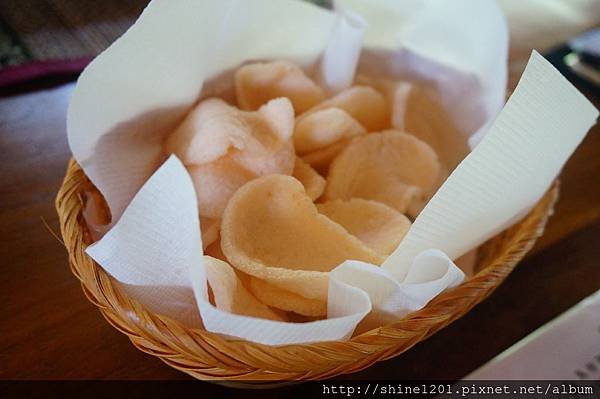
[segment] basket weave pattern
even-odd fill
[[[462,316],[491,293],[506,277],[523,257],[542,233],[558,196],[558,183],[554,184],[525,219],[487,242],[480,248],[476,268],[477,274],[459,286],[440,294],[425,307],[392,324],[372,330],[354,337],[350,340],[278,346],[271,346],[240,340],[227,340],[219,335],[203,330],[191,330],[168,318],[150,313],[141,305],[127,296],[115,281],[84,252],[91,241],[82,216],[84,190],[89,187],[89,181],[77,163],[71,160],[63,183],[56,198],[56,207],[60,220],[60,227],[69,256],[71,270],[80,281],[87,298],[97,306],[110,324],[128,336],[134,345],[142,351],[158,357],[170,366],[203,380],[260,381],[266,382],[321,379],[358,371],[374,363],[400,354]]]

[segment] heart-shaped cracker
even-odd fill
[[[327,302],[315,299],[309,299],[302,296],[269,284],[263,280],[254,277],[250,277],[248,287],[251,293],[259,300],[263,303],[274,308],[286,311],[290,311],[301,315],[313,317],[323,317],[327,315]]]
[[[390,127],[390,115],[388,105],[383,95],[371,87],[365,86],[353,86],[322,102],[299,116],[296,122],[299,123],[305,118],[318,111],[330,108],[337,108],[343,110],[362,125],[368,131],[379,131]]]
[[[223,157],[215,161],[202,165],[192,165],[187,167],[194,185],[198,202],[199,211],[201,216],[216,219],[220,218],[231,196],[242,186],[250,180],[257,176],[241,166],[229,157]]]
[[[291,138],[294,121],[294,112],[288,99],[283,98],[272,100],[253,113],[241,111],[219,99],[211,98],[201,102],[169,137],[164,145],[165,151],[175,153],[186,166],[193,180],[198,200],[200,214],[204,217],[219,219],[231,195],[246,182],[256,177],[274,173],[291,174],[294,168],[295,154]]]
[[[258,300],[245,288],[232,267],[225,262],[208,256],[203,256],[203,262],[205,267],[208,283],[211,289],[216,307],[220,309],[231,313],[268,319],[283,321],[283,319],[280,315]]]
[[[373,133],[357,137],[335,158],[330,167],[327,179],[325,197],[330,200],[338,199],[347,200],[353,198],[369,199],[381,202],[404,214],[413,200],[419,200],[425,193],[429,193],[438,178],[440,171],[440,165],[436,154],[428,145],[415,137],[396,130],[388,130],[380,133]]]
[[[246,184],[234,194],[224,212],[221,229],[221,248],[232,265],[245,273],[264,280],[273,285],[308,298],[326,301],[327,296],[328,272],[344,261],[350,259],[380,264],[383,258],[346,231],[343,227],[318,213],[317,209],[299,181],[292,177],[281,175],[272,175],[259,178]]]
[[[394,127],[411,134],[430,145],[439,157],[444,166],[449,170],[453,169],[469,152],[466,136],[460,133],[449,114],[446,110],[437,94],[434,90],[410,84],[408,88],[404,87],[397,89],[392,109],[392,122]]]
[[[200,102],[187,116],[181,124],[169,136],[165,142],[164,147],[166,153],[174,153],[186,165],[202,165],[213,161],[225,155],[230,148],[251,152],[268,150],[275,151],[288,141],[293,132],[294,124],[294,112],[289,99],[281,98],[270,101],[255,112],[245,112],[238,109],[217,98],[210,98]]]
[[[270,174],[291,174],[294,168],[295,158],[293,143],[289,139],[276,151],[270,151],[265,149],[257,148],[256,151],[232,151],[227,155],[238,164],[256,176],[260,176]]]
[[[284,61],[275,61],[271,62],[246,64],[237,70],[234,78],[237,101],[240,108],[246,110],[255,110],[273,98],[285,97],[290,100],[297,114],[302,113],[325,99],[325,91],[305,75],[301,68],[294,64]]]
[[[447,110],[444,106],[438,93],[435,89],[419,84],[361,75],[356,78],[358,83],[372,86],[384,95],[390,110],[392,127],[413,135],[430,145],[434,150],[445,168],[452,170],[469,152],[466,136],[459,131]]]
[[[394,251],[411,226],[410,220],[405,216],[389,206],[379,202],[357,198],[353,198],[347,201],[335,200],[316,205],[319,212],[342,226],[351,234],[355,236],[372,249],[382,255],[388,255]]]
[[[364,134],[368,131],[346,112],[338,108],[327,108],[325,109],[316,111],[304,117],[299,119],[295,126],[295,130],[293,135],[294,145],[297,153],[302,156],[329,146],[342,140]]]

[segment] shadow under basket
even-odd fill
[[[393,323],[358,335],[347,341],[335,341],[277,346],[271,346],[240,340],[232,340],[201,329],[189,329],[172,319],[148,312],[143,306],[127,296],[109,275],[84,252],[91,241],[82,214],[84,205],[83,192],[91,186],[85,174],[75,161],[71,160],[63,183],[57,195],[56,204],[64,243],[68,251],[71,270],[81,282],[85,294],[98,308],[111,325],[128,336],[134,345],[142,351],[158,357],[167,364],[200,380],[254,382],[260,385],[279,382],[322,379],[359,371],[379,361],[399,355],[459,318],[493,292],[531,248],[544,229],[558,196],[558,181],[554,184],[523,220],[491,239],[479,248],[475,275],[460,285],[437,296],[425,307]]]

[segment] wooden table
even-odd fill
[[[79,283],[69,270],[65,249],[53,234],[59,230],[53,200],[63,177],[70,154],[66,141],[65,115],[72,83],[57,88],[0,99],[0,227],[2,272],[0,295],[0,379],[185,379],[189,377],[167,366],[157,359],[135,349],[126,337],[110,326],[82,293]],[[544,236],[531,254],[493,295],[463,318],[401,356],[374,366],[350,378],[431,379],[459,379],[540,326],[600,288],[600,181],[600,126],[595,126],[563,170],[561,199]],[[205,389],[220,389],[209,384]],[[597,96],[594,104],[600,106]]]

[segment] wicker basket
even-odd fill
[[[201,330],[191,330],[168,318],[150,313],[124,293],[111,277],[84,252],[91,240],[82,218],[83,190],[91,184],[77,163],[71,160],[63,183],[56,198],[56,207],[65,244],[69,254],[71,269],[80,281],[87,298],[97,306],[109,323],[128,336],[136,347],[159,358],[170,366],[203,380],[255,381],[265,383],[283,381],[321,379],[359,371],[378,361],[396,356],[438,331],[463,315],[489,295],[507,276],[541,235],[558,196],[558,185],[556,182],[524,220],[490,240],[480,248],[476,268],[477,274],[459,286],[439,295],[424,308],[392,324],[372,330],[354,337],[350,340],[278,346],[271,346],[240,340],[227,340],[216,334]]]

